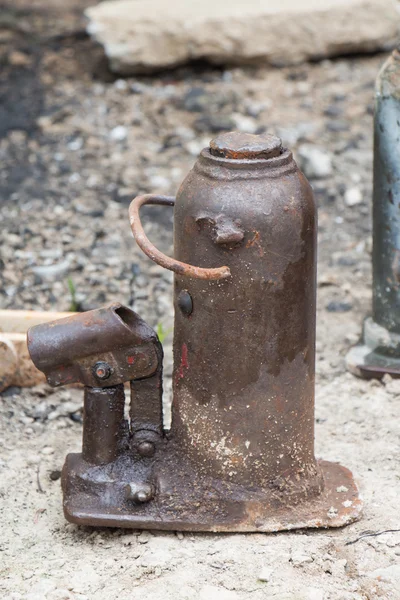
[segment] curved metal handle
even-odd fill
[[[212,280],[224,279],[231,275],[230,269],[226,266],[218,268],[202,268],[187,264],[171,258],[159,251],[149,240],[145,234],[142,226],[139,214],[141,206],[148,204],[152,205],[175,206],[175,198],[150,194],[138,196],[131,202],[129,209],[130,222],[132,231],[137,244],[145,254],[157,264],[178,274],[197,279]]]

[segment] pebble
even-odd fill
[[[289,147],[293,147],[300,140],[304,140],[311,139],[315,133],[316,129],[316,122],[299,122],[296,126],[292,127],[278,127],[278,133],[279,137],[281,137],[283,144]]]
[[[153,191],[157,192],[159,190],[163,192],[164,192],[168,191],[171,185],[171,180],[164,176],[160,175],[154,175],[149,178],[149,182],[153,190]]]
[[[31,62],[31,57],[26,54],[22,52],[18,51],[12,51],[8,56],[8,61],[12,66],[19,67],[25,67],[30,66]]]
[[[55,451],[53,447],[47,446],[41,450],[41,454],[46,455],[50,455],[54,454]]]
[[[302,566],[306,564],[311,563],[313,562],[313,558],[311,556],[304,554],[301,552],[293,552],[291,556],[290,561],[295,567]]]
[[[185,146],[186,150],[193,156],[198,156],[200,153],[202,149],[208,147],[210,139],[206,138],[201,138],[199,139],[193,140],[188,142]]]
[[[273,574],[273,569],[268,567],[264,567],[258,576],[258,580],[264,582],[269,582],[271,578],[272,572]]]
[[[75,403],[75,402],[71,401],[59,404],[55,409],[50,412],[47,416],[48,421],[52,421],[58,418],[63,417],[69,417],[78,412],[82,410],[82,403],[80,402]]]
[[[194,128],[197,132],[201,133],[206,132],[216,133],[224,131],[231,131],[235,129],[235,123],[231,116],[225,115],[204,115],[198,119],[194,123]]]
[[[47,265],[32,267],[31,271],[35,276],[37,282],[53,282],[60,278],[64,277],[69,271],[71,267],[69,260],[65,260],[61,262],[51,265]]]
[[[326,310],[329,312],[334,312],[341,313],[348,312],[352,310],[353,306],[352,304],[348,302],[338,301],[330,301],[326,306]]]
[[[235,130],[246,133],[255,134],[259,127],[257,122],[253,118],[237,113],[235,113],[230,116],[234,122]]]
[[[316,179],[325,178],[331,176],[333,172],[332,161],[331,155],[324,149],[311,144],[303,144],[299,146],[297,153],[300,165],[306,176],[311,179]]]
[[[362,193],[360,189],[356,187],[352,187],[345,191],[344,201],[347,207],[352,207],[362,203],[363,199]]]
[[[72,140],[67,144],[68,148],[72,151],[77,151],[83,148],[83,139],[78,137]]]
[[[188,111],[193,112],[202,112],[207,109],[210,101],[210,94],[203,88],[199,87],[195,87],[190,89],[184,97],[182,103],[183,108]]]
[[[28,465],[36,465],[40,463],[41,459],[42,458],[38,455],[36,454],[32,454],[26,459]]]
[[[137,538],[138,543],[143,544],[147,544],[152,538],[153,537],[151,533],[147,531],[142,531],[138,537]]]
[[[396,379],[391,377],[389,374],[384,374],[386,375],[382,378],[382,382],[383,382],[388,393],[394,395],[400,395],[400,379]]]
[[[120,125],[113,128],[110,133],[110,138],[114,141],[122,141],[126,139],[128,134],[128,131],[126,127]]]
[[[55,481],[59,480],[61,478],[61,474],[62,474],[60,470],[55,470],[51,472],[49,476],[50,480]]]

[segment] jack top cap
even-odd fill
[[[230,132],[219,135],[210,142],[210,153],[214,156],[228,159],[239,160],[251,160],[270,159],[279,156],[282,152],[282,143],[279,137],[270,134],[258,135],[235,132]]]

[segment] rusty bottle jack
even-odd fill
[[[103,355],[94,338],[82,353],[85,369],[103,363],[109,365],[113,385],[120,385],[124,376],[131,381],[131,421],[124,421],[120,401],[117,420],[126,423],[117,431],[110,402],[115,402],[115,391],[104,410],[102,397],[110,392],[107,382],[85,393],[104,411],[104,420],[84,414],[84,438],[91,429],[89,448],[96,448],[98,438],[110,441],[109,422],[119,439],[99,462],[86,454],[69,454],[63,471],[64,511],[70,521],[83,524],[197,531],[273,531],[309,527],[338,527],[356,520],[362,505],[350,471],[338,464],[314,459],[314,413],[316,257],[316,211],[311,187],[278,137],[228,133],[214,139],[201,155],[181,186],[176,198],[148,195],[135,198],[130,207],[131,226],[137,243],[152,260],[175,272],[175,317],[172,427],[168,432],[160,430],[161,391],[154,381],[160,382],[162,354],[158,340],[136,314],[123,307],[104,309],[115,313],[131,326],[132,342],[109,335],[109,354]],[[145,236],[138,212],[144,203],[174,206],[174,258],[169,258],[156,249]],[[51,325],[33,327],[29,337],[32,356],[38,367],[50,373],[34,346],[51,334]],[[126,368],[129,356],[141,356],[146,349],[149,364],[143,359],[135,373]],[[102,325],[95,310],[86,317],[101,337]]]
[[[378,76],[376,84],[374,126],[373,211],[373,290],[372,317],[367,317],[364,322],[362,342],[351,349],[346,358],[348,369],[357,376],[368,378],[381,377],[386,373],[396,377],[400,377],[400,188],[400,148],[399,144],[400,126],[400,52],[397,48],[384,64]]]

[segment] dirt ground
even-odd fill
[[[328,167],[320,178],[307,166],[319,206],[319,242],[316,443],[317,455],[347,465],[357,477],[366,506],[361,521],[341,530],[247,535],[187,534],[91,529],[68,524],[63,517],[59,475],[66,453],[80,451],[82,427],[80,391],[72,389],[52,390],[44,385],[32,390],[10,388],[0,398],[0,596],[9,600],[133,600],[262,600],[347,600],[400,599],[399,466],[399,422],[400,382],[386,377],[383,382],[358,380],[346,372],[343,356],[359,335],[363,318],[370,311],[371,183],[373,90],[376,73],[386,56],[354,57],[284,69],[217,69],[201,64],[150,77],[119,79],[109,73],[101,50],[85,36],[81,10],[89,2],[40,2],[28,4],[19,1],[4,7],[0,15],[0,271],[1,307],[64,310],[94,308],[117,300],[134,308],[150,324],[166,333],[166,388],[170,390],[171,368],[172,277],[141,254],[131,237],[127,215],[129,200],[139,192],[174,193],[200,150],[219,131],[229,129],[278,133],[300,158],[310,145],[328,154]],[[168,209],[147,209],[146,232],[165,251],[172,252],[172,216]]]

